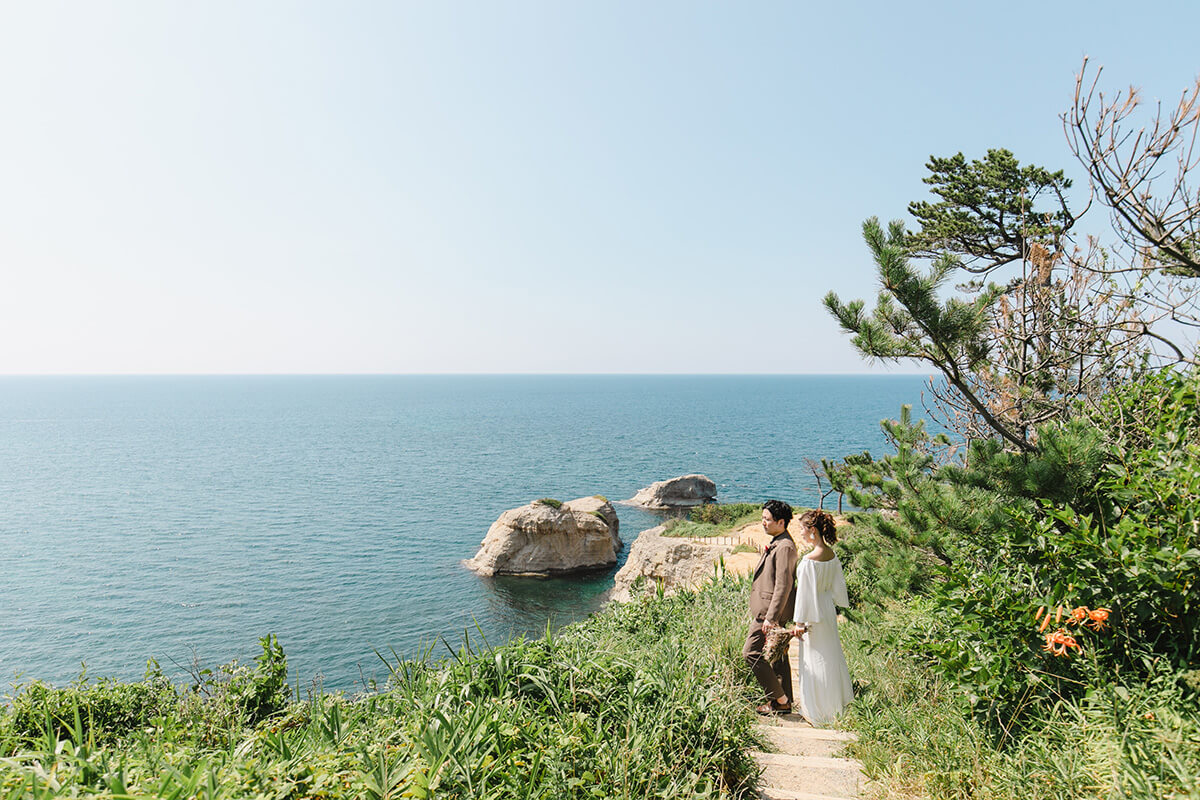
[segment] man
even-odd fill
[[[755,570],[750,595],[750,625],[742,655],[766,694],[769,702],[755,709],[762,715],[791,713],[792,683],[790,661],[786,651],[773,666],[762,657],[766,636],[772,628],[790,624],[794,611],[796,599],[796,570],[798,554],[795,544],[786,529],[793,515],[790,505],[777,500],[765,502],[762,513],[762,524],[765,532],[772,537]]]

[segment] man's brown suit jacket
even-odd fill
[[[754,573],[750,598],[750,615],[757,621],[770,620],[776,624],[789,624],[793,617],[796,599],[796,571],[798,552],[794,542],[788,535],[774,540],[761,558]]]

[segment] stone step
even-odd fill
[[[803,791],[810,794],[851,798],[858,796],[861,779],[861,765],[855,760],[815,756],[805,756],[774,753],[752,753],[753,758],[764,770],[759,780],[759,784],[769,789],[786,787],[791,791]]]
[[[751,756],[759,763],[765,766],[777,766],[794,769],[832,770],[841,773],[860,773],[862,768],[861,762],[850,758],[803,756],[784,753],[769,753],[758,751],[752,751]]]
[[[793,755],[831,757],[844,750],[849,739],[841,732],[795,726],[770,726],[765,725],[757,727],[761,734],[780,752]]]
[[[809,739],[821,739],[842,742],[851,742],[857,740],[857,736],[853,732],[827,728],[816,728],[801,719],[794,721],[790,718],[796,715],[790,715],[786,717],[775,717],[772,722],[761,722],[755,725],[756,729],[766,734],[777,732],[790,736],[801,737]]]
[[[854,800],[849,798],[776,788],[769,787],[761,790],[760,797],[763,800]]]

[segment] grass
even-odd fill
[[[734,503],[732,504],[708,504],[695,507],[689,511],[688,518],[691,522],[711,524],[731,528],[750,522],[759,521],[763,505],[755,503]]]
[[[642,596],[540,640],[519,640],[495,648],[466,646],[444,662],[386,657],[391,675],[385,689],[358,697],[319,693],[304,702],[283,702],[262,716],[260,684],[275,690],[283,653],[267,649],[257,669],[233,668],[209,684],[209,692],[165,686],[152,674],[145,690],[109,683],[18,693],[10,710],[0,710],[0,799],[74,796],[202,798],[688,798],[755,797],[755,769],[745,752],[752,743],[749,678],[739,657],[747,584],[733,580],[669,597]],[[140,706],[118,707],[125,696],[137,698]],[[18,720],[17,707],[32,712]]]
[[[707,538],[720,535],[725,535],[745,524],[758,521],[761,515],[761,506],[757,504],[709,504],[690,509],[687,519],[679,518],[668,520],[664,525],[663,536],[676,537]]]
[[[663,535],[669,537],[682,537],[707,538],[727,533],[732,529],[706,523],[697,523],[682,519],[672,519],[664,523]]]
[[[726,534],[747,524],[760,522],[763,505],[755,503],[733,503],[731,504],[706,504],[690,509],[686,519],[679,518],[668,520],[664,525],[664,536],[675,537],[706,538]],[[808,509],[798,506],[792,506],[794,515],[798,516]]]

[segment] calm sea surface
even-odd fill
[[[170,674],[197,657],[207,666],[258,653],[257,638],[275,632],[288,655],[293,683],[323,676],[326,687],[352,689],[387,673],[374,651],[411,656],[443,636],[456,647],[465,629],[478,627],[491,643],[577,620],[597,610],[613,572],[574,579],[482,579],[462,567],[500,512],[541,497],[568,499],[595,493],[622,500],[652,481],[697,471],[717,481],[721,501],[814,503],[814,482],[803,461],[882,447],[879,420],[920,399],[922,378],[793,376],[341,376],[337,377],[0,377],[0,679],[70,681],[86,662],[89,676],[141,677],[147,658],[157,658]],[[617,508],[626,544],[658,518],[622,505]]]

